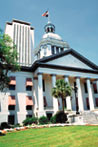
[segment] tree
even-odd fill
[[[56,98],[61,98],[62,99],[62,103],[63,113],[64,111],[64,103],[67,96],[71,96],[72,90],[71,86],[66,82],[62,79],[60,79],[56,81],[56,83],[55,87],[52,88],[52,96]]]
[[[0,89],[1,91],[5,89],[4,88],[8,87],[10,80],[10,78],[8,76],[8,72],[10,71],[14,72],[19,70],[20,68],[17,62],[18,56],[16,49],[16,47],[9,36],[5,34],[3,34],[3,33],[0,29]]]

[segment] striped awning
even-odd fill
[[[14,77],[10,77],[10,83],[8,84],[12,85],[16,85],[16,78]]]
[[[33,86],[32,78],[27,78],[26,81],[26,86]]]
[[[34,104],[31,96],[27,96],[26,99],[26,105],[33,106]]]
[[[16,101],[15,96],[9,96],[8,99],[8,105],[16,105]]]

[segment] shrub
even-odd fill
[[[2,121],[1,126],[0,128],[3,129],[10,128],[10,126],[7,122],[3,122]]]
[[[30,117],[30,121],[31,125],[32,123],[37,124],[38,122],[38,118],[36,117],[32,117],[31,119]]]
[[[24,127],[25,126],[29,124],[29,119],[31,118],[26,118],[23,122]]]
[[[38,122],[38,118],[36,117],[28,118],[30,117],[26,118],[23,122],[23,125],[31,125],[32,123],[37,124]]]
[[[43,116],[39,118],[39,124],[48,124],[49,121],[47,117]]]
[[[67,114],[62,111],[58,111],[60,112],[57,112],[55,116],[56,118],[56,123],[65,123],[67,120]]]
[[[56,115],[55,115],[51,117],[50,120],[51,123],[56,123]]]
[[[14,127],[15,128],[16,127],[20,127],[22,126],[18,123],[19,124],[15,124]]]

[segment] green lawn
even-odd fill
[[[8,134],[4,136],[0,136],[0,147],[36,147],[48,147],[48,146],[52,147],[56,146],[57,147],[79,147],[98,147],[98,127],[96,126],[69,126],[65,127],[56,127],[50,128],[34,129],[30,129],[22,131],[17,132],[9,133]]]

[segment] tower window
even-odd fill
[[[61,52],[64,51],[64,48],[61,48]]]
[[[47,28],[47,32],[49,32],[49,28]]]
[[[51,28],[51,32],[53,32],[53,28]]]
[[[59,47],[56,47],[56,53],[59,53]]]
[[[55,54],[54,50],[54,46],[51,47],[52,54]]]

